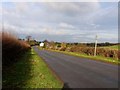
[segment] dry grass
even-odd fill
[[[18,60],[16,59],[20,57],[19,56],[25,52],[30,49],[30,45],[25,42],[26,41],[21,41],[17,39],[17,38],[10,34],[5,32],[2,32],[2,38],[0,38],[1,41],[2,39],[2,63],[3,65],[7,65],[12,63]]]

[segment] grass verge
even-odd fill
[[[3,88],[61,88],[63,87],[62,82],[57,80],[56,77],[55,78],[50,70],[41,58],[37,55],[33,49],[32,49],[29,51],[16,63],[8,68],[4,68],[3,71],[3,78],[2,85],[3,83]]]
[[[120,61],[119,60],[116,60],[112,58],[102,57],[102,56],[95,56],[95,57],[94,56],[90,56],[86,54],[83,54],[83,53],[77,53],[78,52],[58,51],[58,50],[51,50],[49,49],[50,51],[60,52],[60,53],[63,53],[68,55],[73,55],[73,56],[81,57],[81,58],[87,58],[91,60],[103,61],[102,62],[111,63],[111,64],[116,64],[116,65],[120,64]],[[41,48],[39,47],[40,50]],[[48,49],[47,49],[48,50]]]
[[[118,65],[119,63],[120,65],[120,62],[118,60],[114,60],[114,59],[100,56],[94,56],[96,57],[92,56],[89,56],[85,54],[82,54],[73,52],[69,52],[65,51],[66,52],[60,51],[61,52],[65,54],[67,54],[80,57],[84,58],[88,58],[92,60],[103,61],[101,62],[106,62]]]

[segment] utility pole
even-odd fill
[[[95,45],[94,56],[96,56],[96,52],[97,44],[97,40],[98,36],[96,34],[95,41]]]

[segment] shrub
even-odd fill
[[[16,38],[13,36],[7,33],[3,32],[2,33],[2,39],[1,38],[0,40],[2,40],[2,63],[4,65],[8,65],[12,63],[17,61],[17,58],[19,58],[21,54],[22,54],[28,50],[30,49],[30,45],[25,42],[26,41],[21,41]]]
[[[62,47],[58,50],[63,51],[67,50],[66,49],[66,47]]]
[[[120,59],[120,51],[119,49],[117,54],[119,61]]]
[[[96,54],[100,56],[108,57],[116,59],[120,59],[120,51],[116,50],[112,50],[101,48],[97,48],[97,50]],[[70,52],[74,52],[83,53],[89,55],[94,55],[94,47],[82,47],[76,46],[72,46],[69,50]],[[66,50],[67,50],[67,49],[66,48]]]

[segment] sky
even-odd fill
[[[46,39],[50,41],[69,42],[93,42],[95,41],[95,37],[97,34],[98,38],[98,42],[118,42],[118,3],[116,2],[100,2],[96,0],[96,2],[2,2],[2,8],[0,8],[0,16],[2,16],[2,18],[0,18],[0,25],[4,27],[4,30],[14,34],[18,37],[20,38],[24,38],[28,35],[31,35],[33,39],[35,39],[39,41],[45,40]]]

